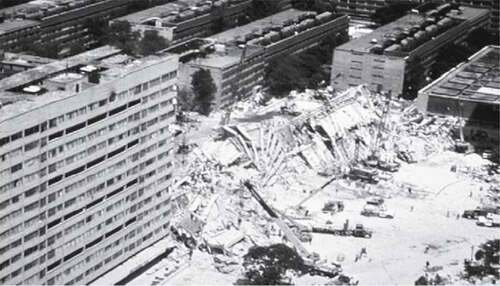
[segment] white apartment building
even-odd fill
[[[107,46],[16,74],[0,81],[0,284],[85,284],[94,280],[132,255],[169,234],[169,219],[177,207],[185,203],[184,197],[171,188],[172,180],[174,145],[169,125],[175,121],[174,107],[178,58],[172,55],[134,60]]]

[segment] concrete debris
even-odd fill
[[[307,284],[315,283],[336,285],[360,283],[394,284],[389,275],[379,275],[378,265],[388,260],[392,271],[405,278],[404,284],[412,284],[418,277],[419,269],[402,274],[400,262],[395,256],[398,251],[411,253],[412,257],[420,261],[425,254],[415,252],[408,244],[426,240],[431,232],[440,237],[451,237],[456,235],[454,226],[438,235],[434,230],[402,230],[405,223],[417,228],[415,217],[417,213],[430,223],[449,225],[451,215],[442,209],[444,205],[454,210],[477,207],[477,203],[471,204],[472,199],[499,205],[500,179],[486,172],[490,162],[474,154],[465,155],[452,152],[455,142],[452,137],[452,131],[456,125],[456,118],[425,117],[406,101],[371,93],[361,85],[340,94],[332,94],[331,89],[311,90],[292,92],[288,98],[268,100],[266,105],[250,101],[238,103],[232,111],[230,122],[218,127],[213,136],[186,154],[178,172],[185,172],[185,179],[179,187],[187,193],[190,204],[178,218],[172,220],[172,227],[195,242],[184,246],[191,249],[191,261],[200,269],[215,270],[213,285],[236,281],[241,275],[243,257],[251,246],[285,243],[296,249],[306,260],[312,257],[311,263],[318,271],[299,277],[293,277],[294,283]],[[450,202],[450,187],[456,185],[457,190],[468,190],[466,198]],[[189,268],[168,282],[179,285],[190,274]],[[243,182],[252,182],[264,205],[243,186]],[[391,209],[369,203],[372,197],[382,198]],[[395,250],[390,253],[381,253],[382,245],[392,244]],[[330,273],[335,268],[336,278],[320,277],[316,273]],[[367,275],[357,272],[355,264],[367,268]],[[484,230],[474,241],[491,234]],[[210,254],[213,259],[206,259],[199,250]],[[342,269],[356,278],[339,274]],[[349,240],[349,236],[365,238]],[[406,237],[397,240],[398,234]],[[365,249],[360,256],[359,249]]]

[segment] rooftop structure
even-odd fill
[[[337,49],[350,50],[357,52],[379,54],[384,54],[402,57],[408,56],[411,53],[427,42],[451,29],[459,24],[468,20],[472,20],[487,14],[487,10],[464,7],[456,7],[454,8],[450,5],[444,5],[439,8],[419,14],[411,13],[377,29],[367,35],[348,42],[338,47]]]
[[[42,57],[20,54],[7,52],[3,54],[3,56],[0,55],[0,79],[10,76],[16,73],[30,69],[37,66],[47,64],[56,60]]]
[[[104,46],[66,59],[49,63],[14,75],[0,81],[0,101],[3,105],[0,109],[0,122],[11,118],[54,101],[59,100],[74,94],[74,90],[71,90],[64,86],[54,86],[54,83],[64,85],[69,83],[78,82],[79,88],[84,89],[116,79],[137,69],[145,68],[143,66],[153,65],[161,60],[157,57],[149,57],[138,60],[133,59],[121,53],[121,51],[111,46]]]
[[[145,10],[130,14],[116,19],[116,21],[129,21],[132,25],[133,29],[143,32],[143,31],[154,30],[171,42],[177,43],[198,37],[208,36],[216,30],[218,21],[223,21],[225,27],[229,27],[237,25],[240,17],[244,16],[246,10],[250,8],[251,0],[221,0],[215,1],[191,0],[179,0]]]
[[[361,84],[367,84],[371,90],[377,90],[380,86],[386,90],[391,90],[395,95],[409,94],[415,96],[418,89],[422,87],[423,81],[435,61],[439,50],[451,43],[457,43],[462,41],[474,30],[487,27],[489,23],[489,11],[485,9],[479,9],[446,4],[435,6],[426,11],[413,12],[393,22],[379,28],[371,33],[343,44],[335,49],[333,59],[331,85],[337,89],[344,89]]]
[[[220,43],[227,43],[234,42],[239,39],[244,41],[246,36],[254,33],[257,34],[264,34],[270,32],[273,27],[277,29],[291,24],[298,21],[300,18],[301,20],[307,15],[311,15],[315,16],[315,13],[302,11],[295,9],[289,9],[264,18],[254,21],[248,24],[231,29],[209,37]]]

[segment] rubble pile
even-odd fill
[[[371,94],[364,86],[352,88],[341,94],[333,95],[328,89],[298,93],[293,91],[288,98],[272,100],[265,107],[252,102],[240,103],[232,116],[234,122],[220,126],[218,134],[209,141],[201,144],[187,154],[189,165],[183,167],[187,174],[180,183],[180,188],[186,192],[191,205],[173,220],[172,224],[176,230],[193,239],[194,244],[189,247],[202,249],[212,254],[214,267],[221,273],[237,273],[242,270],[241,265],[242,258],[251,246],[284,242],[289,244],[281,227],[262,207],[242,185],[246,181],[252,181],[270,206],[284,217],[285,210],[301,210],[300,204],[329,184],[335,189],[349,193],[356,198],[372,196],[387,198],[404,195],[413,198],[425,198],[430,191],[425,188],[393,179],[394,170],[384,166],[405,165],[431,158],[435,154],[455,147],[451,132],[457,121],[452,118],[425,118],[414,108],[403,101],[378,94]],[[376,170],[376,184],[352,179],[347,175],[359,166],[368,170]],[[490,197],[498,199],[498,192],[491,191]],[[297,218],[307,217],[307,209],[305,213],[297,213]],[[379,165],[368,164],[374,157]],[[477,168],[484,168],[482,162],[477,162]],[[290,219],[291,225],[300,226]]]

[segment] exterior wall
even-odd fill
[[[379,8],[383,7],[387,4],[386,0],[338,0],[333,3],[337,4],[336,8],[338,12],[349,15],[355,18],[364,19],[370,20],[371,15]]]
[[[266,46],[266,56],[268,60],[284,54],[290,54],[297,53],[320,44],[318,43],[327,36],[343,32],[347,33],[349,21],[348,16],[342,16],[324,24],[316,26],[301,32],[297,35],[286,38],[270,45]]]
[[[174,210],[173,203],[178,195],[170,188],[174,148],[168,126],[175,118],[172,104],[176,95],[174,85],[176,81],[177,58],[170,57],[162,62],[128,74],[113,81],[88,88],[77,94],[46,105],[0,123],[0,224],[2,231],[0,252],[1,284],[86,284],[168,233],[169,229],[168,219]]]
[[[418,97],[421,98],[419,109],[431,114],[454,116],[459,116],[465,119],[465,125],[468,129],[470,131],[482,130],[487,132],[490,138],[496,141],[494,142],[499,142],[499,130],[500,124],[499,120],[500,116],[500,104],[496,103],[486,103],[458,100],[460,99],[438,97],[426,94],[422,94]]]
[[[364,53],[358,53],[353,51],[335,50],[333,57],[333,61],[331,75],[331,84],[334,89],[344,90],[352,86],[356,86],[362,84],[366,84],[369,89],[373,91],[377,90],[377,85],[381,84],[385,90],[391,90],[393,94],[401,94],[403,90],[404,77],[406,64],[403,58],[394,57]]]

